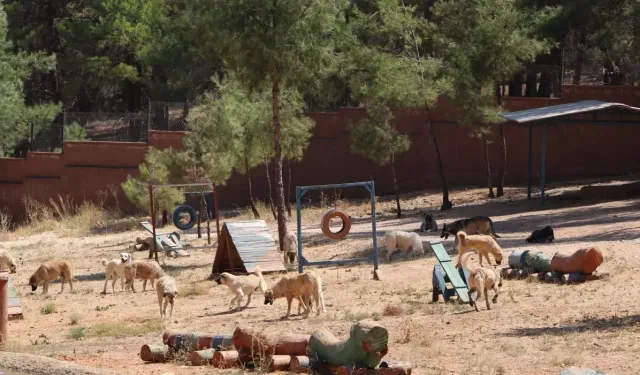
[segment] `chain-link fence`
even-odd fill
[[[190,107],[188,102],[168,102],[150,101],[148,111],[148,121],[150,130],[172,131],[182,131],[187,130],[187,115],[188,117]]]
[[[564,49],[563,57],[564,77],[563,83],[567,85],[636,85],[640,83],[640,60],[631,56],[619,56],[614,58],[596,49],[589,49],[578,46],[573,46]]]
[[[91,112],[64,112],[64,141],[74,140],[77,141],[81,140],[104,141],[133,142],[146,142],[148,138],[148,121],[147,114],[143,112],[131,113]]]

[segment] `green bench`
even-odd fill
[[[469,294],[466,281],[469,274],[462,267],[456,270],[455,265],[441,242],[439,241],[432,241],[430,244],[439,263],[434,266],[432,280],[433,287],[432,298],[432,302],[437,302],[441,293],[447,303],[453,295],[457,295],[459,300],[465,303],[469,303]]]

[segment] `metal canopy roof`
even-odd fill
[[[513,112],[508,112],[498,115],[506,119],[520,124],[533,122],[547,119],[551,119],[574,114],[596,111],[613,107],[626,109],[640,112],[640,108],[634,107],[619,103],[604,102],[596,100],[587,100],[577,102],[537,108]]]

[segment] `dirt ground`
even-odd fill
[[[265,306],[259,294],[245,311],[230,314],[228,304],[232,297],[227,288],[208,280],[215,250],[192,250],[190,258],[168,259],[162,268],[176,278],[183,293],[177,300],[173,318],[159,321],[155,291],[134,293],[120,291],[119,281],[115,293],[100,294],[104,284],[104,269],[99,259],[115,257],[145,231],[102,233],[80,237],[63,237],[51,232],[7,240],[0,245],[14,254],[19,266],[15,281],[21,294],[25,320],[10,322],[9,350],[41,355],[125,374],[211,374],[219,371],[211,368],[188,366],[179,361],[163,364],[145,364],[138,358],[141,345],[160,343],[163,328],[230,334],[238,324],[262,329],[306,333],[324,327],[343,339],[354,321],[371,317],[390,331],[388,360],[413,362],[415,374],[559,374],[564,367],[591,367],[613,374],[637,374],[640,364],[638,335],[640,331],[639,268],[640,200],[601,202],[552,199],[542,208],[538,200],[527,201],[523,188],[509,188],[505,197],[488,202],[484,188],[453,191],[454,209],[444,213],[438,211],[440,196],[437,192],[409,194],[402,198],[404,218],[395,219],[394,202],[386,198],[378,204],[378,236],[383,281],[372,281],[372,265],[314,268],[323,278],[327,314],[304,319],[294,315],[290,320],[280,320],[286,311],[286,301],[278,299],[273,306]],[[491,216],[506,255],[516,249],[536,249],[552,254],[596,245],[607,254],[601,269],[612,273],[611,279],[565,286],[525,281],[504,281],[499,302],[489,311],[475,312],[471,306],[443,302],[431,303],[432,270],[437,261],[431,252],[419,259],[384,261],[383,232],[390,229],[418,230],[421,212],[432,212],[441,227],[444,222],[477,215]],[[303,253],[311,259],[333,259],[367,255],[372,248],[368,203],[344,202],[340,204],[356,221],[347,240],[339,241],[324,239],[318,228],[320,209],[303,210]],[[64,257],[74,263],[77,280],[73,293],[59,293],[60,284],[51,285],[49,296],[31,292],[27,279],[41,262]],[[557,243],[531,246],[524,241],[532,230],[546,225],[553,225]],[[549,191],[551,196],[576,189],[576,185],[563,185]],[[424,240],[439,240],[439,233],[421,234]],[[202,244],[193,234],[183,234],[183,239]],[[394,314],[385,313],[386,306],[401,307]],[[277,238],[275,223],[269,218],[272,234]],[[448,238],[444,246],[451,250],[454,239]],[[235,220],[234,213],[226,213],[223,220]],[[146,258],[146,252],[136,252],[133,257]],[[279,276],[267,275],[270,284]]]

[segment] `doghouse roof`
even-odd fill
[[[604,102],[596,100],[586,100],[577,102],[537,108],[519,111],[502,113],[499,116],[518,124],[522,124],[554,119],[571,115],[604,110],[604,109],[615,108],[630,111],[640,112],[640,108],[634,107],[620,103]],[[597,124],[605,121],[597,119],[595,115],[593,119],[581,119],[582,124]],[[625,121],[609,120],[608,123],[625,125]],[[633,124],[640,125],[640,121],[634,121]]]

